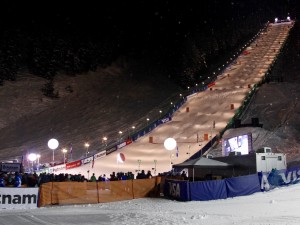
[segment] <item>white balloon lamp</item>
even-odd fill
[[[59,142],[55,139],[50,139],[48,142],[48,147],[53,150],[53,163],[54,161],[54,150],[59,146]]]
[[[176,140],[172,138],[167,138],[164,142],[164,146],[166,149],[166,150],[170,151],[175,149],[177,145]]]

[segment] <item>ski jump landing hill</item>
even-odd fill
[[[99,157],[89,157],[89,159],[82,159],[70,164],[66,164],[47,169],[47,172],[77,174],[81,173],[87,177],[94,172],[96,176],[106,174],[107,177],[114,171],[131,172],[136,173],[141,170],[151,170],[153,175],[171,170],[173,164],[177,164],[182,162],[199,153],[200,149],[212,141],[216,140],[216,136],[220,135],[232,122],[233,118],[243,110],[258,86],[266,79],[283,46],[294,23],[292,21],[287,23],[273,24],[268,24],[267,28],[262,30],[246,45],[230,58],[231,62],[216,71],[215,76],[206,87],[204,91],[197,92],[187,97],[186,101],[177,111],[173,113],[171,120],[158,126],[150,132],[145,134],[134,141],[123,145],[111,152],[101,152]],[[170,137],[174,138],[177,143],[178,150],[167,151],[164,147],[164,140]],[[117,157],[120,152],[125,156],[125,161],[121,163],[117,161]]]

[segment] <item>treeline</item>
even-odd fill
[[[113,59],[114,50],[112,41],[102,41],[97,43],[86,40],[76,40],[76,38],[71,38],[59,37],[58,34],[51,32],[36,36],[32,36],[17,29],[16,31],[2,34],[0,37],[0,82],[7,80],[15,80],[18,72],[25,69],[31,73],[51,80],[57,72],[62,71],[68,74],[73,75],[85,72],[92,70],[96,70],[97,66],[106,67]]]
[[[63,7],[52,6],[50,14],[40,12],[37,16],[33,9],[19,7],[16,13],[12,5],[5,5],[11,10],[22,20],[24,15],[24,21],[13,22],[15,18],[9,18],[10,22],[0,24],[3,28],[0,32],[0,86],[6,80],[17,80],[17,74],[25,70],[49,80],[50,89],[53,77],[59,72],[73,75],[90,71],[94,71],[99,67],[106,67],[116,60],[120,56],[129,62],[139,61],[141,67],[150,65],[159,69],[163,75],[170,77],[181,86],[185,87],[204,80],[219,65],[247,40],[252,37],[269,19],[273,19],[278,11],[283,9],[284,1],[275,2],[270,0],[212,1],[205,0],[200,3],[196,1],[189,1],[181,4],[170,1],[145,1],[119,2],[117,6],[112,4],[95,7],[77,4]],[[132,67],[127,68],[132,72],[143,68],[136,68],[135,62]],[[69,10],[68,7],[76,7]]]

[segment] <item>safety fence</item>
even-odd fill
[[[250,195],[257,192],[268,191],[277,187],[300,183],[300,166],[296,166],[285,170],[273,170],[267,173],[260,173],[243,176],[228,178],[221,180],[212,180],[192,182],[185,180],[181,177],[156,177],[149,179],[96,182],[51,182],[43,184],[40,188],[0,188],[0,204],[1,208],[28,208],[43,207],[51,205],[89,204],[91,204],[128,200],[147,197],[160,197],[162,194],[168,198],[183,201],[204,201],[230,198],[240,196]]]
[[[256,174],[252,174],[245,176],[234,177],[221,180],[212,180],[191,182],[187,181],[180,181],[172,179],[166,179],[164,187],[164,195],[169,198],[181,201],[201,201],[223,199],[234,197],[241,196],[249,195],[254,193],[264,191],[268,191],[281,186],[285,186],[295,184],[300,182],[300,165],[286,170],[276,170],[274,169],[270,172],[260,172]]]
[[[158,197],[162,191],[161,186],[163,186],[165,178],[163,177],[155,177],[150,179],[142,179],[126,180],[114,181],[92,182],[52,182],[46,183],[41,185],[40,190],[39,207],[51,205],[58,205],[81,204],[92,204],[110,202],[134,199],[148,197]]]

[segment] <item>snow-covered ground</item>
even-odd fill
[[[31,210],[0,210],[0,224],[19,225],[49,224],[72,225],[91,225],[98,224],[113,225],[117,224],[130,225],[136,224],[143,225],[158,225],[162,224],[175,225],[189,224],[200,225],[234,225],[295,225],[300,223],[299,207],[300,201],[300,183],[286,187],[278,188],[268,192],[262,192],[251,195],[226,199],[225,200],[181,202],[163,199],[153,198],[145,198],[126,201],[88,205],[57,206],[40,208]]]

